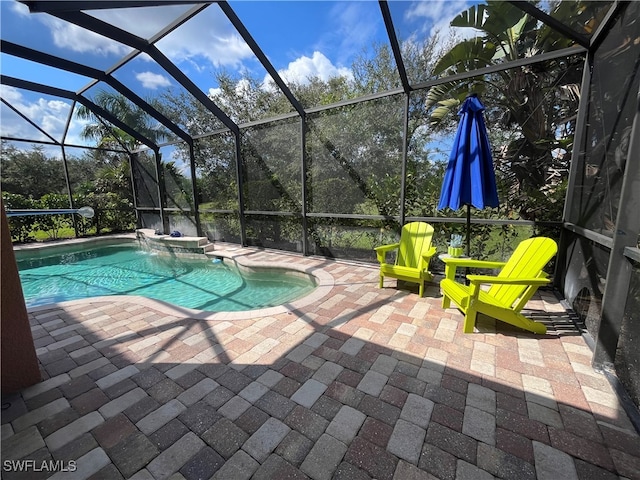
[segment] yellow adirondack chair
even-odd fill
[[[432,275],[428,270],[430,259],[436,252],[436,248],[431,246],[434,228],[425,222],[413,222],[402,226],[400,242],[392,244],[379,246],[375,248],[380,268],[380,288],[383,288],[384,277],[386,276],[413,283],[420,284],[419,294],[422,298],[424,291],[424,283],[432,279]],[[387,253],[397,249],[396,260],[394,264],[386,263]]]
[[[553,239],[542,237],[535,237],[520,243],[507,262],[495,262],[456,258],[441,258],[445,263],[445,277],[440,284],[443,295],[442,307],[448,309],[452,300],[465,315],[463,332],[468,333],[473,332],[478,312],[529,331],[542,334],[546,333],[546,326],[523,316],[520,312],[539,287],[550,282],[543,268],[557,252],[557,245]],[[497,276],[479,275],[467,275],[470,285],[464,285],[455,281],[455,267],[490,268],[502,268]],[[480,284],[492,284],[488,291],[480,289]]]

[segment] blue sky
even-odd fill
[[[350,66],[358,54],[368,55],[373,42],[388,42],[378,2],[373,0],[341,2],[317,1],[241,1],[228,2],[284,79],[303,82],[311,76],[326,78],[338,75],[350,76]],[[217,5],[213,4],[157,43],[158,48],[187,74],[204,93],[215,93],[217,85],[213,74],[221,68],[237,76],[245,72],[266,81],[269,76]],[[31,14],[25,6],[10,0],[0,0],[1,34],[3,39],[101,69],[110,68],[132,49],[45,14]],[[458,0],[408,2],[391,0],[389,4],[400,41],[422,41],[436,29],[446,32],[451,18],[467,8],[469,2]],[[69,101],[2,86],[2,96],[57,139],[61,139],[71,105]],[[172,19],[188,10],[192,6],[175,6],[135,9],[121,9],[86,12],[143,38],[151,38],[164,28]],[[139,55],[113,75],[142,97],[154,96],[166,89],[176,89],[180,86],[169,74],[144,55]],[[0,67],[3,74],[76,91],[90,83],[90,79],[30,63],[2,53]],[[42,137],[2,104],[2,135]],[[77,136],[82,124],[74,121],[67,137],[67,142],[79,144],[86,143]]]

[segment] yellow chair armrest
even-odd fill
[[[377,259],[380,264],[386,263],[386,253],[393,250],[398,249],[400,245],[399,241],[398,243],[389,244],[376,247],[374,249],[377,255]]]
[[[385,252],[396,249],[399,247],[400,243],[394,243],[392,244],[385,245],[379,246],[374,248],[375,251]]]
[[[422,257],[426,260],[428,260],[436,254],[437,250],[438,249],[434,246],[433,246],[429,248],[429,249],[426,253],[422,254]]]
[[[467,275],[468,280],[473,284],[493,284],[516,285],[525,285],[540,286],[551,283],[551,280],[547,278],[511,278],[481,275]]]
[[[430,261],[437,251],[436,247],[432,245],[427,252],[422,254],[421,266],[419,267],[423,270],[426,270],[429,266]]]
[[[450,257],[444,257],[440,259],[447,265],[456,266],[460,266],[474,268],[502,268],[507,262],[489,261],[477,260],[468,258]]]

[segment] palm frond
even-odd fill
[[[471,39],[465,40],[456,45],[448,52],[442,56],[434,68],[434,74],[438,75],[448,70],[452,70],[455,73],[477,69],[490,65],[495,54],[496,49],[494,44],[487,42],[481,37],[476,37]]]

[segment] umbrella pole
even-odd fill
[[[471,258],[470,257],[470,206],[471,205],[467,204],[467,211],[466,234],[466,251],[467,257]],[[465,266],[465,284],[469,286],[469,280],[468,282],[467,276],[469,273],[469,268]]]
[[[466,253],[469,258],[470,256],[470,205],[467,205],[467,217],[466,221],[467,225],[466,232]]]

